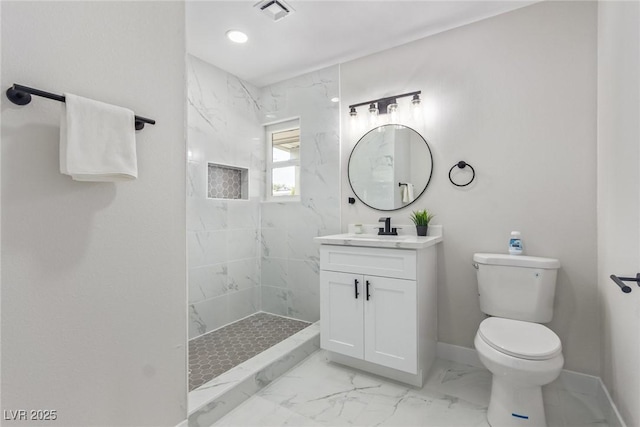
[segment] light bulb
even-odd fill
[[[369,108],[370,118],[369,116],[370,125],[372,126],[376,126],[378,121],[378,114],[379,112],[377,107],[375,103],[371,103]]]
[[[414,121],[419,122],[421,118],[423,113],[423,109],[422,107],[420,98],[418,94],[415,94],[413,97],[411,102],[412,106],[411,108]]]
[[[390,116],[390,122],[393,123],[397,123],[398,121],[398,105],[397,103],[394,99],[392,103],[388,105],[387,110],[387,111]]]

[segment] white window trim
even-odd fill
[[[300,139],[300,148],[298,158],[294,160],[284,161],[274,163],[273,158],[272,134],[278,132],[301,128],[301,117],[293,117],[277,121],[264,124],[265,136],[266,161],[265,180],[266,184],[265,193],[265,201],[270,202],[300,202],[302,191],[301,181],[298,187],[298,195],[288,196],[273,196],[272,191],[273,185],[272,181],[274,165],[278,168],[290,166],[298,166],[301,174],[302,140],[302,136]]]

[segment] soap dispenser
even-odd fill
[[[523,254],[523,246],[521,237],[521,233],[518,231],[512,231],[509,242],[509,254],[514,255],[519,255]]]

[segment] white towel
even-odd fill
[[[403,185],[402,196],[402,201],[405,203],[409,203],[414,201],[414,188],[413,184],[409,183],[407,183]]]
[[[65,92],[60,130],[60,167],[61,173],[71,176],[76,181],[123,181],[137,178],[137,164],[135,134],[135,117],[133,111],[120,107],[66,93]]]

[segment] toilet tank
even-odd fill
[[[546,323],[552,320],[557,273],[561,263],[557,259],[516,255],[477,253],[473,256],[474,266],[477,270],[477,277],[480,305],[482,311],[489,315],[539,323]]]

